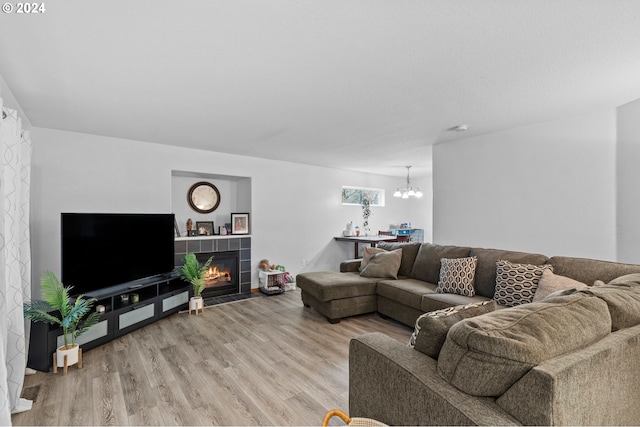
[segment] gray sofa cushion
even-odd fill
[[[475,396],[500,396],[532,368],[544,361],[585,347],[607,336],[611,329],[611,319],[606,303],[600,299],[579,293],[492,312],[476,318],[467,319],[457,323],[450,330],[438,360],[438,372],[446,380],[458,389]]]
[[[398,280],[383,280],[378,283],[377,288],[377,294],[380,296],[421,311],[421,302],[424,294],[435,293],[436,285],[413,279],[400,279]]]
[[[444,309],[428,312],[422,315],[417,319],[414,330],[410,340],[410,346],[432,358],[437,359],[448,332],[451,327],[456,323],[464,319],[473,317],[496,310],[496,303],[492,299],[484,302],[449,307]]]
[[[470,256],[476,256],[478,260],[476,271],[475,284],[476,294],[489,298],[493,298],[494,294],[496,279],[496,261],[503,260],[515,263],[541,265],[548,261],[548,257],[544,255],[521,252],[494,249],[472,248],[470,251]]]
[[[416,279],[431,283],[438,283],[442,258],[463,258],[469,256],[470,248],[466,247],[452,246],[442,246],[430,243],[426,243],[421,245],[415,260],[410,277]]]
[[[558,256],[554,256],[547,261],[554,267],[554,273],[571,278],[588,285],[593,285],[596,280],[600,280],[606,283],[618,277],[633,273],[640,273],[640,265],[626,264],[604,261],[580,258]]]
[[[347,298],[366,295],[376,295],[376,284],[381,279],[361,277],[357,272],[345,273],[327,271],[325,272],[309,272],[298,274],[296,277],[297,286],[301,289],[310,294],[320,301],[328,301],[336,299]]]
[[[581,293],[592,295],[601,299],[607,303],[612,320],[612,332],[640,324],[640,274],[632,274],[615,279],[606,285],[593,287],[587,290],[582,290]]]
[[[416,257],[421,246],[421,243],[397,243],[381,242],[376,247],[389,251],[395,250],[401,248],[402,250],[402,260],[398,272],[398,276],[409,277],[411,273]]]

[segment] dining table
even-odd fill
[[[397,236],[381,235],[370,235],[368,236],[340,236],[333,238],[337,241],[352,242],[354,243],[354,259],[359,258],[359,244],[368,244],[374,248],[377,244],[381,242],[397,242]]]

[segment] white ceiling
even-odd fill
[[[430,173],[432,144],[617,106],[640,98],[640,0],[182,0],[67,0],[45,2],[46,12],[38,15],[0,14],[0,73],[34,126],[341,168],[405,176],[404,165],[413,165],[412,177]],[[469,124],[466,133],[446,131],[458,124]]]

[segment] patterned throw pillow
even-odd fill
[[[418,318],[415,325],[415,329],[410,340],[409,346],[437,360],[440,351],[446,339],[447,334],[450,328],[456,323],[464,319],[473,317],[496,310],[496,304],[494,300],[489,300],[479,303],[475,303],[450,307],[443,309],[425,313]]]
[[[517,264],[502,260],[496,261],[496,282],[495,293],[493,299],[499,304],[511,307],[532,302],[540,280],[544,271],[548,269],[553,272],[552,265],[544,265],[540,266],[528,264]]]
[[[477,261],[477,257],[472,257],[449,259],[445,258],[441,259],[441,267],[436,291],[439,293],[446,293],[457,294],[467,296],[475,296],[475,291],[474,284]]]

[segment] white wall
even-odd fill
[[[549,255],[562,255],[612,260],[616,258],[616,213],[615,166],[616,112],[612,109],[540,124],[518,128],[435,146],[433,150],[433,166],[434,242],[444,244],[456,244],[537,252]]]
[[[617,161],[617,255],[619,262],[640,263],[640,151],[640,99],[618,108],[617,130],[618,134]]]
[[[401,200],[390,197],[396,187],[403,184],[404,179],[210,152],[35,127],[32,134],[33,145],[32,214],[33,274],[36,279],[47,269],[60,274],[60,248],[59,216],[61,212],[170,212],[178,209],[177,203],[186,203],[186,196],[174,199],[172,195],[172,171],[192,171],[198,173],[251,177],[252,256],[256,272],[258,259],[267,258],[273,263],[284,265],[293,274],[309,270],[338,269],[339,262],[352,256],[352,244],[334,241],[333,237],[339,235],[349,221],[361,223],[361,207],[341,205],[341,185],[383,188],[387,190],[387,206],[383,208],[374,207],[370,222],[372,230],[386,229],[390,223],[411,222],[415,227],[424,228],[427,239],[431,236],[431,178],[411,179],[426,193],[422,200]],[[257,272],[252,285],[257,288]],[[248,208],[238,203],[238,210]]]

